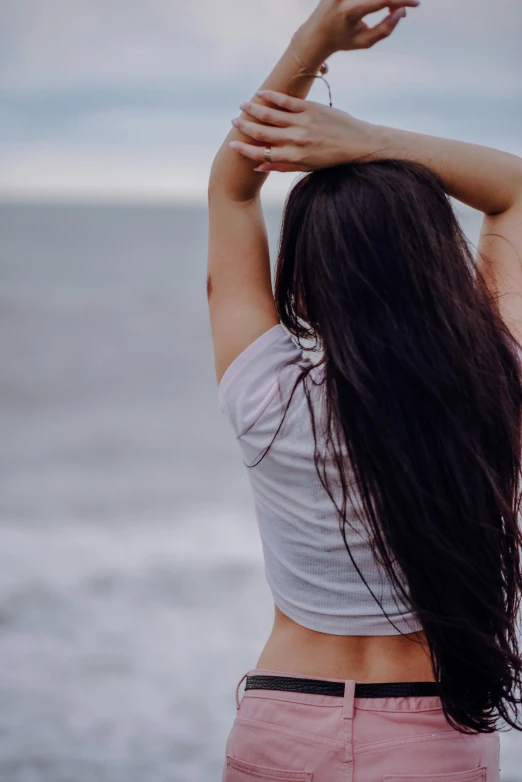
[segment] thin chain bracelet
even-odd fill
[[[329,106],[332,107],[332,99],[330,86],[328,82],[324,77],[324,76],[329,70],[327,63],[325,62],[319,67],[319,74],[315,74],[309,71],[304,65],[296,53],[292,45],[296,34],[295,32],[291,38],[290,48],[295,59],[301,67],[302,74],[301,71],[289,81],[288,84],[299,76],[304,75],[313,76],[313,78],[318,78],[324,81],[328,89],[329,99]]]

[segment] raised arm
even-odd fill
[[[213,161],[208,184],[209,230],[207,289],[217,378],[218,383],[231,362],[252,342],[279,321],[273,297],[267,236],[259,195],[265,176],[255,172],[252,162],[240,155],[229,146],[230,141],[243,142],[250,139],[238,129],[232,127]],[[401,17],[404,6],[417,6],[420,0],[394,0],[392,12],[376,27],[370,28],[362,21],[365,14],[388,7],[388,2],[381,0],[322,0],[314,12],[297,30],[294,41],[290,43],[261,87],[280,91],[288,95],[303,97],[307,95],[314,77],[299,75],[301,68],[296,55],[309,71],[316,74],[325,59],[338,50],[368,48],[391,33]],[[257,94],[250,102],[262,110],[268,104]],[[262,144],[256,150],[262,155]]]
[[[419,5],[419,0],[332,0],[322,0],[312,14],[296,31],[294,42],[289,44],[274,68],[259,89],[280,91],[285,94],[302,98],[307,96],[314,80],[312,76],[300,75],[301,67],[296,58],[296,54],[311,73],[318,73],[320,67],[327,58],[337,51],[354,49],[369,48],[390,35],[406,11],[407,6],[414,7]],[[253,173],[253,166],[248,160],[234,153],[228,144],[232,141],[251,141],[239,129],[233,128],[226,137],[214,160],[209,179],[209,199],[224,195],[235,201],[245,201],[256,197],[264,179]],[[362,21],[362,17],[387,7],[394,9],[377,26],[370,28]],[[266,102],[256,93],[249,103],[264,106]]]
[[[512,154],[480,145],[388,128],[379,128],[375,137],[380,138],[377,156],[414,159],[426,164],[441,177],[451,195],[462,202],[484,213],[476,260],[477,264],[497,302],[500,313],[517,341],[522,345],[522,159]]]
[[[371,124],[355,118],[340,110],[326,110],[323,105],[310,101],[291,99],[279,93],[269,93],[270,107],[262,116],[256,106],[248,106],[248,119],[239,123],[243,132],[251,134],[250,142],[242,145],[238,151],[246,158],[256,161],[262,171],[307,171],[343,163],[359,158],[370,160],[388,158],[409,159],[424,163],[441,177],[450,195],[485,214],[477,254],[477,263],[498,303],[499,309],[514,336],[522,345],[522,159],[515,155],[485,146]],[[262,142],[273,144],[272,155],[273,164],[263,164],[257,147],[252,145],[253,132]],[[284,115],[285,128],[274,127]]]

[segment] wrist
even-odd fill
[[[368,126],[367,130],[368,140],[368,153],[371,159],[379,159],[392,156],[391,153],[391,141],[389,133],[390,128],[382,125],[376,125],[369,123],[363,123]]]
[[[414,156],[415,134],[392,127],[381,125],[375,125],[372,140],[373,153],[372,154],[375,159],[390,158],[401,158]]]
[[[317,63],[317,68],[328,58],[335,53],[336,49],[332,44],[331,39],[325,26],[321,19],[312,14],[307,20],[298,27],[293,37],[293,42],[300,47],[299,55],[310,70],[314,70]],[[311,64],[309,60],[313,60]]]
[[[383,126],[379,126],[345,113],[346,114],[342,132],[343,138],[342,148],[343,150],[343,162],[351,162],[358,159],[365,161],[376,160],[384,157],[388,157],[387,150],[388,143],[385,132],[387,129]]]

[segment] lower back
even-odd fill
[[[351,636],[327,634],[308,629],[291,620],[275,606],[275,618],[271,634],[255,667],[259,669],[301,674],[321,678],[346,679],[370,683],[383,682],[434,681],[426,638],[422,631],[405,635],[375,636]]]

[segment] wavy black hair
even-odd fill
[[[315,463],[320,479],[337,509],[345,545],[346,507],[353,504],[353,478],[363,507],[362,521],[373,538],[375,551],[396,590],[419,617],[429,645],[433,673],[440,686],[442,704],[448,723],[462,733],[490,733],[507,725],[522,731],[519,715],[522,667],[516,621],[522,595],[521,532],[519,527],[522,401],[522,371],[515,340],[500,315],[498,304],[476,264],[442,180],[426,166],[412,161],[389,159],[350,163],[315,171],[300,178],[290,190],[284,209],[275,274],[275,300],[281,322],[301,345],[304,339],[321,352],[328,438],[320,448],[314,423]],[[337,466],[343,501],[337,502],[325,468],[328,458]],[[311,364],[300,371],[284,414],[299,383],[303,381],[313,423],[314,411],[308,382]]]

